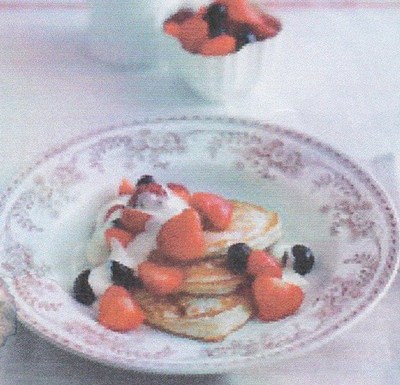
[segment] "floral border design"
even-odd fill
[[[389,244],[387,254],[382,255],[382,248],[377,248],[377,254],[356,253],[346,258],[343,263],[359,265],[360,273],[356,280],[335,279],[322,297],[312,305],[322,320],[342,307],[338,299],[359,298],[364,299],[352,311],[333,325],[320,322],[313,331],[307,330],[295,323],[289,331],[273,342],[268,339],[269,335],[263,333],[261,340],[247,339],[243,341],[233,340],[211,348],[200,349],[200,357],[208,357],[203,363],[208,371],[218,370],[215,365],[219,358],[226,358],[223,367],[232,367],[238,362],[242,363],[251,362],[265,354],[281,356],[285,353],[296,352],[310,345],[318,345],[327,337],[340,330],[342,326],[356,319],[363,310],[377,300],[392,279],[398,263],[398,223],[394,212],[385,195],[368,175],[344,156],[328,146],[300,133],[278,127],[266,125],[260,122],[221,118],[184,117],[143,121],[120,127],[110,127],[76,139],[69,143],[48,153],[9,187],[0,199],[0,217],[17,187],[37,168],[48,160],[60,156],[70,148],[98,137],[110,135],[115,139],[102,138],[90,147],[90,166],[103,173],[102,163],[105,156],[121,146],[130,150],[141,148],[126,163],[126,168],[135,168],[135,161],[147,160],[155,167],[165,168],[169,166],[168,155],[185,152],[187,148],[186,140],[190,136],[187,131],[179,135],[175,132],[164,133],[164,140],[153,142],[156,136],[151,136],[151,130],[142,126],[164,123],[167,127],[170,122],[221,122],[261,130],[259,135],[234,132],[216,133],[209,142],[209,156],[216,158],[222,149],[245,149],[235,164],[236,169],[252,169],[262,178],[276,178],[282,175],[292,178],[304,176],[309,160],[304,160],[300,151],[292,151],[293,147],[276,138],[264,138],[264,134],[281,137],[301,146],[311,146],[314,150],[327,154],[338,164],[345,168],[365,186],[384,217]],[[373,236],[375,243],[378,227],[368,216],[374,206],[368,200],[364,200],[351,181],[339,173],[334,173],[324,165],[320,163],[321,172],[313,182],[315,189],[334,188],[343,199],[335,201],[334,205],[327,204],[321,207],[321,213],[332,216],[332,236],[347,228],[355,239]],[[23,309],[19,308],[20,317],[44,335],[65,347],[107,363],[118,364],[113,358],[113,354],[101,353],[96,349],[76,343],[54,332]],[[74,166],[67,163],[55,170],[54,177],[62,183],[77,183],[83,177]],[[31,231],[41,231],[35,225],[24,219],[32,204],[27,197],[26,203],[22,204],[20,214],[9,218],[8,227],[13,222]],[[141,355],[135,363],[128,358],[120,365],[137,369],[156,368],[151,364],[153,357]],[[163,363],[157,362],[159,371],[177,370],[184,364],[184,371],[195,370],[195,364],[174,362],[172,358]],[[37,298],[30,302],[19,293],[18,301],[22,300],[40,312],[57,311],[59,304],[39,304]],[[140,140],[134,140],[114,133],[121,129],[133,126]],[[13,262],[24,266],[22,273],[32,269],[31,255],[25,250],[22,260]],[[361,297],[362,290],[373,276],[377,275],[379,266],[383,266],[367,296]],[[37,185],[43,187],[42,201],[54,197],[52,190],[46,190],[46,182],[39,179]],[[160,359],[173,356],[174,348],[168,345]],[[18,286],[20,270],[11,285],[14,291]],[[89,151],[85,148],[77,150],[76,155]],[[15,245],[16,258],[20,246]],[[195,136],[200,130],[191,132]],[[30,279],[36,275],[34,270]],[[103,347],[112,347],[107,344]]]

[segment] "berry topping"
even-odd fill
[[[152,182],[148,183],[140,183],[135,192],[131,197],[128,203],[129,206],[134,207],[138,206],[145,208],[148,206],[152,207],[155,206],[159,206],[161,203],[163,201],[156,198],[163,198],[167,196],[167,193],[163,187],[159,184]],[[154,197],[149,197],[150,194]]]
[[[116,204],[109,208],[104,218],[104,222],[105,222],[110,219],[111,215],[118,210],[120,210],[124,208],[125,206],[122,204]]]
[[[226,6],[228,11],[228,15],[231,20],[238,21],[244,21],[244,22],[248,20],[248,14],[251,10],[251,9],[246,0],[219,0],[221,4],[225,5]]]
[[[269,276],[268,274],[261,274],[256,276],[252,286],[253,293],[258,311],[258,316],[261,320],[268,321],[275,321],[286,317],[293,314],[298,310],[302,303],[304,298],[304,293],[300,287],[292,283],[286,282],[278,278]]]
[[[115,219],[110,223],[112,223],[112,227],[118,228],[120,229],[124,229],[124,227],[121,221],[121,218],[117,218]]]
[[[247,265],[247,272],[250,274],[255,276],[259,274],[265,274],[272,277],[282,278],[282,268],[280,264],[272,255],[267,252],[263,250],[253,250],[250,254],[248,258]]]
[[[313,267],[315,258],[310,248],[299,244],[292,247],[293,263],[293,267],[294,271],[301,275],[305,275],[311,271]]]
[[[116,285],[122,286],[128,290],[130,290],[136,287],[141,287],[142,283],[140,279],[135,275],[134,270],[116,261],[112,261],[111,266],[111,276],[112,282]]]
[[[245,243],[237,243],[230,246],[228,250],[227,257],[227,265],[230,270],[237,274],[242,274],[246,272],[249,255],[250,255],[252,251],[250,247]]]
[[[196,14],[196,15],[184,21],[180,26],[180,33],[179,38],[183,48],[188,51],[194,53],[199,52],[200,48],[204,42],[208,39],[208,23],[204,20],[200,14]]]
[[[220,231],[226,230],[229,226],[231,222],[233,214],[233,207],[232,203],[219,195],[210,193],[199,192],[192,194],[190,201],[191,206],[200,214],[202,220],[203,226],[205,230]]]
[[[213,3],[207,7],[206,13],[203,18],[208,23],[209,29],[209,37],[212,38],[221,35],[226,32],[227,28],[227,19],[228,13],[227,8],[224,4],[218,3]]]
[[[158,265],[154,263],[146,261],[140,264],[138,268],[139,276],[143,283],[146,289],[151,291],[156,294],[164,295],[173,293],[177,291],[181,286],[183,282],[184,276],[183,272],[179,269],[174,267],[170,267]]]
[[[124,178],[124,179],[121,180],[118,191],[119,195],[130,195],[134,193],[135,189],[135,188],[130,181]]]
[[[145,231],[146,222],[151,218],[151,215],[135,209],[129,207],[123,208],[122,215],[120,221],[123,228],[134,235],[136,235],[144,231]]]
[[[110,240],[115,239],[120,243],[123,248],[126,248],[128,244],[132,241],[133,237],[134,236],[130,233],[120,228],[116,227],[112,227],[105,230],[105,236],[107,247],[111,248],[112,241]]]
[[[208,40],[201,46],[200,53],[205,56],[223,56],[235,52],[236,48],[236,40],[234,37],[227,35],[221,35]]]
[[[145,318],[143,311],[127,290],[121,286],[113,285],[108,288],[101,297],[99,304],[98,320],[100,324],[109,329],[122,332],[138,328],[143,322]]]
[[[81,303],[85,305],[91,305],[95,301],[96,297],[88,281],[89,273],[90,275],[90,270],[88,269],[81,272],[77,277],[74,282],[73,287],[73,295],[76,300]]]
[[[187,261],[201,258],[204,254],[206,246],[200,217],[194,209],[188,208],[181,213],[173,217],[163,224],[157,237],[158,251],[163,255],[177,261]]]
[[[281,23],[279,20],[272,16],[264,13],[260,13],[261,15],[261,22],[257,24],[254,26],[257,37],[257,40],[265,40],[265,39],[274,37],[281,31],[282,27]]]
[[[138,180],[136,183],[136,187],[138,187],[142,185],[147,185],[153,183],[155,183],[155,180],[153,176],[149,175],[142,175]]]
[[[257,37],[256,36],[249,26],[243,24],[242,28],[240,28],[236,31],[235,35],[236,41],[236,51],[238,51],[244,46],[250,43],[253,43],[257,41]]]
[[[190,193],[188,189],[184,186],[180,184],[173,183],[169,183],[168,182],[167,187],[177,195],[184,200],[189,203],[190,199]]]
[[[281,30],[281,24],[279,20],[267,14],[260,8],[246,0],[216,0],[207,6],[203,6],[196,12],[189,10],[182,10],[164,21],[164,31],[165,33],[178,39],[185,50],[192,53],[199,53],[205,56],[221,56],[236,52],[247,44],[273,37]]]
[[[179,24],[183,23],[186,20],[190,18],[195,15],[195,13],[192,9],[188,8],[182,8],[177,12],[166,20],[165,23],[172,22]]]
[[[178,38],[180,34],[180,25],[176,22],[172,21],[168,21],[163,24],[163,31],[168,35]]]

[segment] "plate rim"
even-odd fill
[[[20,185],[41,165],[57,154],[66,151],[76,145],[111,131],[127,128],[139,129],[142,124],[159,124],[165,122],[199,121],[204,122],[214,122],[254,128],[262,131],[271,130],[311,146],[320,152],[327,153],[352,173],[356,172],[363,182],[374,188],[375,192],[384,200],[393,218],[392,227],[397,230],[396,235],[396,244],[394,245],[395,263],[392,269],[390,276],[375,298],[349,320],[343,321],[342,325],[324,337],[319,342],[313,341],[300,349],[286,353],[267,357],[269,362],[279,359],[284,359],[300,355],[307,351],[315,350],[347,330],[364,317],[369,314],[385,295],[391,286],[399,269],[400,264],[399,249],[400,226],[398,214],[393,199],[374,175],[345,153],[307,133],[275,124],[271,124],[266,121],[217,115],[185,115],[181,116],[170,116],[140,119],[104,126],[74,137],[58,145],[52,147],[38,156],[36,160],[34,159],[28,167],[17,175],[4,189],[0,196],[0,215],[4,210],[7,200]],[[257,364],[262,357],[245,358],[237,363],[234,357],[230,357],[228,364],[222,365],[217,368],[208,366],[203,370],[188,370],[179,367],[179,362],[168,370],[164,367],[159,368],[151,367],[138,367],[123,364],[119,365],[115,362],[95,356],[90,356],[86,353],[63,344],[51,335],[51,330],[32,325],[20,313],[17,308],[18,319],[31,330],[38,334],[43,338],[61,348],[74,354],[96,362],[100,362],[106,365],[140,372],[180,374],[192,374],[221,373],[233,371],[240,366],[246,368]],[[178,132],[185,132],[183,128]]]

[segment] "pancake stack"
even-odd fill
[[[229,269],[227,262],[227,251],[231,245],[242,242],[255,249],[264,249],[269,247],[279,240],[281,233],[281,223],[278,215],[261,207],[247,203],[235,201],[231,201],[233,205],[233,217],[230,225],[226,231],[205,231],[206,247],[205,257],[192,262],[178,265],[184,272],[184,282],[177,293],[164,296],[155,295],[144,289],[135,291],[135,297],[140,304],[145,314],[147,323],[154,327],[177,335],[205,341],[220,341],[233,331],[243,326],[254,313],[254,309],[246,275],[238,274]],[[161,263],[173,263],[164,261],[161,256],[154,256],[153,261]]]

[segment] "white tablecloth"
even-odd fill
[[[264,120],[302,130],[327,142],[356,158],[370,159],[377,156],[378,160],[369,164],[394,198],[399,198],[394,173],[397,158],[383,154],[400,154],[400,49],[400,7],[394,1],[393,6],[344,6],[302,7],[278,6],[273,12],[283,20],[284,29],[277,44],[273,66],[267,69],[265,81],[242,101],[226,106],[210,104],[197,97],[183,84],[165,73],[141,73],[127,68],[110,66],[87,55],[86,47],[88,11],[81,6],[74,7],[0,7],[0,189],[39,155],[51,146],[93,129],[150,116],[205,114],[220,114]],[[278,363],[251,373],[239,373],[223,376],[174,377],[138,374],[114,369],[94,363],[60,350],[19,325],[17,333],[0,350],[0,385],[23,384],[167,384],[269,384],[390,385],[400,382],[400,310],[400,283],[397,279],[387,295],[376,308],[355,326],[317,351],[302,357]]]

